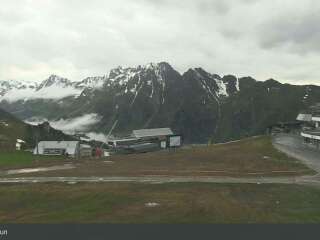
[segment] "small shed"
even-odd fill
[[[16,141],[16,150],[18,151],[22,150],[26,143],[24,140],[18,139]]]
[[[33,153],[36,155],[38,154],[41,155],[67,155],[71,157],[75,157],[79,156],[80,152],[80,142],[78,141],[40,141],[36,147],[35,148]]]
[[[312,122],[314,122],[316,128],[319,128],[320,126],[320,116],[318,115],[316,116],[312,116]]]
[[[86,144],[80,144],[80,156],[83,157],[91,157],[92,155],[92,147],[90,145]]]

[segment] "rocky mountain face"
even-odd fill
[[[107,133],[113,124],[117,122],[114,133],[121,134],[126,134],[137,128],[170,127],[176,132],[183,134],[187,142],[224,141],[263,133],[268,125],[281,121],[291,121],[295,119],[298,112],[317,102],[320,102],[320,87],[314,86],[298,86],[283,84],[271,79],[264,82],[257,81],[251,77],[238,78],[232,75],[221,76],[209,73],[201,68],[190,69],[182,75],[172,68],[168,63],[163,62],[132,68],[125,68],[119,67],[111,70],[109,74],[104,76],[87,78],[79,82],[75,82],[53,75],[38,85],[31,88],[33,95],[17,98],[9,97],[8,93],[15,87],[0,82],[0,106],[22,119],[33,117],[42,117],[50,120],[65,119],[72,119],[87,114],[95,113],[101,116],[101,120],[90,127],[90,131]],[[55,92],[61,92],[56,97]],[[46,97],[42,97],[45,92]]]

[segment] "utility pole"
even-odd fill
[[[38,147],[39,139],[39,134],[40,136],[39,131],[39,129],[36,125],[35,127],[35,133],[34,133],[36,145],[36,154],[39,155],[39,145]]]
[[[109,137],[112,133],[112,132],[117,125],[118,124],[118,120],[117,119],[114,123],[107,136],[108,139]]]
[[[113,124],[111,128],[108,133],[107,138],[106,136],[106,140],[108,140],[113,131],[117,125],[118,124],[118,120],[116,120]],[[101,149],[105,143],[102,143],[100,147]]]

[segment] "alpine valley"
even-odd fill
[[[175,132],[183,134],[185,142],[202,143],[209,141],[220,142],[264,133],[268,126],[283,121],[294,121],[299,112],[320,101],[320,87],[312,85],[302,86],[283,84],[272,79],[262,82],[249,77],[238,78],[232,75],[221,76],[209,73],[201,68],[190,69],[182,75],[165,62],[131,68],[125,68],[119,67],[112,70],[108,75],[96,77],[89,77],[81,81],[73,81],[53,75],[41,83],[10,81],[0,81],[0,108],[27,122],[48,121],[52,123],[65,123],[73,119],[84,120],[88,121],[81,130],[86,132],[107,133],[117,121],[113,134],[127,134],[134,129],[158,127],[171,127]]]

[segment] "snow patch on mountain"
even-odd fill
[[[239,82],[239,78],[237,76],[236,80],[237,78],[236,83],[236,90],[239,91],[240,91]]]
[[[106,81],[107,81],[108,77],[106,75],[104,76],[89,77],[85,79],[80,82],[78,82],[74,85],[78,88],[84,89],[86,88],[97,89],[101,88]]]
[[[216,98],[222,96],[229,96],[227,92],[227,87],[225,83],[223,81],[220,76],[211,74],[207,72],[200,68],[194,68],[196,69],[192,69],[192,70],[195,74],[197,78],[200,82],[201,83],[204,90],[208,91],[208,94],[212,97]],[[216,88],[217,86],[217,89],[214,88]],[[215,86],[216,83],[216,87]]]
[[[108,79],[111,83],[120,85],[121,86],[126,85],[137,73],[137,71],[133,68],[122,68],[120,65],[119,67],[111,70],[109,74],[109,79]]]
[[[303,102],[307,102],[309,98],[312,93],[312,91],[311,87],[307,86],[305,89],[305,93],[302,100]]]
[[[223,79],[213,78],[216,82],[218,86],[218,95],[220,96],[224,95],[222,96],[228,96],[226,84],[221,80]]]

